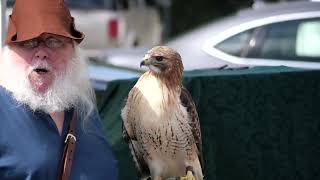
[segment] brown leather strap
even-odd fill
[[[76,114],[74,111],[73,115],[70,125],[69,131],[66,137],[65,142],[64,150],[62,158],[60,165],[58,180],[68,180],[70,175],[73,158],[74,152],[75,152],[76,140]]]

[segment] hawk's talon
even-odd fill
[[[192,172],[193,171],[188,170],[187,173],[187,175],[183,177],[180,177],[180,180],[196,180]]]
[[[193,175],[194,173],[194,171],[192,166],[187,166],[186,169],[186,173],[187,175],[188,171],[191,171]]]
[[[163,179],[159,176],[157,176],[152,179],[154,180],[161,180]]]

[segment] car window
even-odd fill
[[[69,8],[76,9],[114,9],[115,7],[116,0],[65,0],[66,3]],[[7,0],[7,7],[12,7],[15,1],[16,0]]]
[[[287,21],[289,22],[276,23],[265,26],[265,36],[262,41],[260,47],[257,51],[255,59],[256,58],[278,59],[284,60],[287,59],[293,59],[295,56],[295,50],[296,36],[297,28],[299,23],[296,21]]]
[[[14,3],[15,0],[7,0],[6,4],[7,2],[7,7],[12,7]]]
[[[215,48],[220,50],[221,51],[231,55],[237,56],[241,56],[242,51],[246,49],[247,48],[253,32],[253,30],[249,30],[233,36],[219,43],[215,46]]]
[[[262,39],[261,43],[255,53],[247,57],[262,59],[273,59],[286,60],[309,61],[320,61],[320,48],[320,19],[305,19],[303,20],[296,20],[277,23],[270,24],[265,26],[265,33]]]
[[[65,0],[66,3],[69,8],[78,9],[114,9],[115,5],[115,0]]]
[[[297,56],[310,57],[320,57],[320,20],[316,20],[314,21],[306,22],[302,22],[299,26],[297,30],[296,50],[296,52]]]

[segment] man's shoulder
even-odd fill
[[[96,130],[96,128],[100,128],[101,126],[100,117],[98,112],[96,108],[94,108],[88,115],[87,114],[85,119],[82,119],[86,129],[92,129]]]
[[[10,92],[6,89],[0,85],[0,100],[1,102],[7,100],[7,101],[11,99],[13,98],[10,96],[12,96]]]
[[[24,106],[20,106],[14,98],[11,92],[10,92],[6,89],[0,85],[0,102],[1,106],[0,107],[0,119],[4,119],[7,115],[10,118],[11,115],[14,114],[18,114],[20,111]]]

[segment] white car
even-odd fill
[[[221,21],[210,25],[210,34],[202,44],[204,52],[210,55],[213,59],[241,65],[256,66],[284,66],[300,68],[316,69],[320,69],[320,2],[301,1],[291,2],[266,5],[261,7],[242,11],[234,16],[224,19]]]
[[[182,57],[185,70],[204,69],[210,69],[214,68],[223,69],[240,69],[255,66],[283,66],[303,68],[320,68],[320,2],[290,2],[276,4],[266,5],[257,9],[249,9],[241,11],[233,16],[225,18],[197,28],[191,31],[181,35],[164,44],[177,50]],[[144,54],[152,47],[147,48],[113,49],[106,50],[103,56],[99,59],[101,63],[119,67],[137,70],[141,70],[139,66]]]

